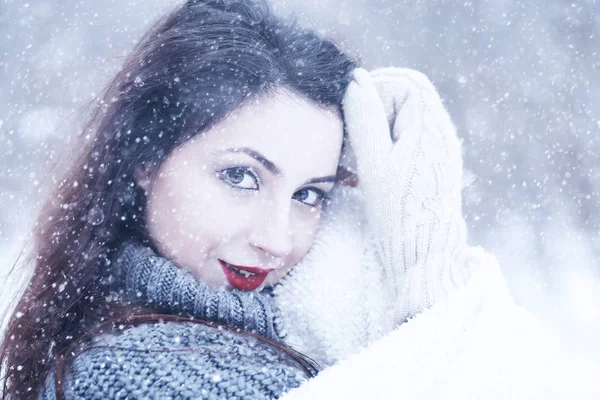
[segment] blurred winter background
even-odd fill
[[[412,0],[274,0],[281,13],[295,12],[300,20],[336,40],[343,48],[360,57],[366,67],[407,66],[424,71],[439,89],[464,140],[465,164],[474,180],[465,193],[465,211],[470,225],[470,242],[490,248],[501,261],[516,300],[557,327],[575,346],[600,352],[600,209],[599,205],[600,165],[597,154],[600,147],[600,1],[592,0]],[[2,0],[0,10],[0,272],[8,271],[28,238],[35,213],[52,180],[52,167],[57,161],[69,159],[68,142],[76,132],[86,108],[118,68],[145,28],[178,1],[166,0]],[[8,281],[2,291],[4,302],[11,297],[15,282]]]

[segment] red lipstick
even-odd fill
[[[219,259],[219,261],[223,269],[225,275],[230,285],[237,289],[244,290],[253,290],[259,287],[265,280],[269,272],[273,271],[275,269],[263,269],[256,267],[239,266],[237,265],[231,264]]]

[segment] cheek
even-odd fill
[[[285,267],[270,275],[266,282],[267,286],[271,286],[277,283],[303,259],[313,246],[319,226],[321,215],[321,211],[315,211],[312,213],[303,210],[303,212],[295,214],[292,220],[293,239],[294,243],[293,252],[288,259]]]
[[[217,180],[193,174],[187,174],[180,170],[176,173],[164,177],[156,182],[151,194],[148,209],[150,234],[164,254],[178,260],[182,266],[197,264],[203,259],[210,255],[212,250],[239,233],[247,224],[245,220],[248,215],[253,215],[239,205],[240,201],[225,193]]]
[[[320,220],[321,212],[317,209],[311,212],[310,209],[301,209],[293,216],[294,236],[294,254],[293,261],[294,265],[300,261],[308,252],[314,243],[318,229]],[[297,206],[301,208],[305,206]]]

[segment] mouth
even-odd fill
[[[237,289],[244,290],[254,290],[263,284],[269,272],[273,271],[273,269],[263,269],[256,267],[241,266],[228,263],[219,259],[219,261],[223,269],[225,275],[230,285]]]

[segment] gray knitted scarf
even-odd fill
[[[149,247],[137,242],[132,241],[125,243],[112,268],[113,277],[111,286],[121,302],[148,306],[168,314],[192,316],[199,319],[221,323],[259,334],[271,339],[280,340],[285,336],[270,288],[259,292],[218,289],[213,289],[195,279],[191,273],[178,267],[172,262],[158,255]]]
[[[38,398],[42,400],[54,400],[60,392],[64,399],[275,399],[316,373],[318,366],[304,363],[290,348],[286,351],[255,336],[187,320],[183,322],[159,322],[135,326],[93,337],[90,343],[81,343],[78,348],[69,352],[70,362],[57,374],[54,368],[47,377]],[[222,323],[274,339],[279,339],[274,302],[269,290],[260,293],[211,289],[193,278],[191,274],[156,254],[151,248],[135,242],[128,242],[122,248],[112,265],[110,285],[114,295],[122,302],[148,306],[163,313]]]

